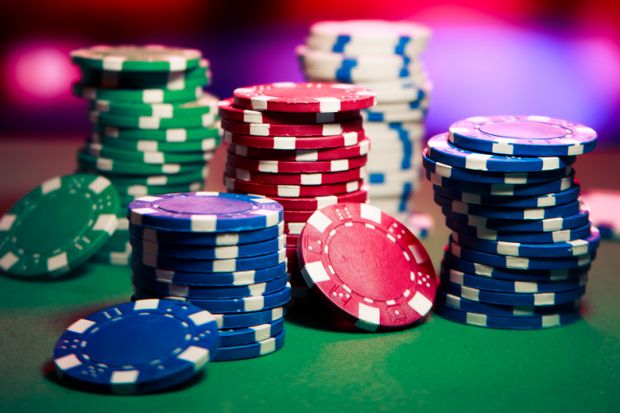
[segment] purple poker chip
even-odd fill
[[[454,145],[469,150],[502,155],[527,156],[577,156],[591,151],[596,147],[597,134],[592,128],[576,123],[565,120],[551,118],[546,116],[480,116],[465,119],[452,124],[449,129],[449,139]]]
[[[260,196],[213,192],[187,192],[142,197],[133,201],[129,206],[128,218],[132,225],[168,231],[205,233],[206,232],[224,232],[257,230],[277,226],[283,220],[283,206],[276,201]]]

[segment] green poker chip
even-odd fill
[[[145,185],[149,187],[166,187],[187,184],[198,181],[205,181],[208,176],[209,170],[207,166],[202,168],[199,168],[192,172],[179,174],[165,175],[137,176],[139,175],[112,175],[108,177],[115,186],[123,186],[128,187],[134,185]],[[96,173],[96,171],[92,170],[87,172]],[[120,216],[125,216],[125,210]]]
[[[166,142],[183,142],[200,140],[204,140],[210,138],[219,138],[220,134],[219,125],[215,125],[211,127],[199,128],[185,128],[163,129],[150,130],[138,129],[125,129],[113,127],[107,127],[100,125],[93,125],[93,140],[98,140],[103,137],[107,137],[130,140],[152,140]]]
[[[168,152],[177,153],[202,151],[203,152],[213,151],[220,145],[221,138],[210,138],[202,140],[198,140],[182,142],[166,142],[150,140],[128,140],[97,135],[93,135],[86,143],[98,143],[104,146],[130,151],[151,152]]]
[[[170,72],[185,71],[199,66],[202,55],[199,50],[193,49],[176,48],[157,45],[126,45],[116,46],[101,45],[93,47],[80,49],[71,52],[71,59],[78,66],[101,70],[112,71],[143,71],[147,72],[154,71]]]
[[[109,113],[92,111],[90,114],[90,122],[104,126],[108,126],[149,130],[158,129],[185,128],[190,128],[209,127],[215,124],[218,118],[217,112],[210,112],[202,115],[190,117],[168,118],[133,116],[125,116]]]
[[[137,185],[124,186],[115,184],[115,187],[120,196],[127,196],[140,197],[150,195],[159,195],[168,193],[185,192],[193,192],[200,191],[204,186],[204,181],[195,181],[190,183],[166,186],[159,186]]]
[[[149,164],[132,161],[122,161],[109,158],[94,156],[83,151],[78,151],[78,162],[80,169],[93,170],[108,175],[148,175],[171,174],[180,174],[194,172],[202,169],[205,165],[204,161],[192,163],[182,164],[175,163],[171,164]]]
[[[85,84],[103,88],[142,89],[162,89],[177,90],[186,88],[186,84],[198,83],[208,85],[210,82],[211,75],[206,60],[202,60],[200,66],[183,72],[124,72],[99,70],[83,67],[81,69],[81,81]]]
[[[154,104],[108,100],[90,100],[90,110],[102,113],[107,113],[124,116],[136,117],[141,116],[163,118],[172,118],[200,116],[209,113],[217,113],[218,99],[214,96],[205,92],[202,97],[193,101],[181,103],[152,103]]]
[[[120,149],[112,147],[105,146],[98,143],[86,143],[81,151],[97,157],[130,162],[140,162],[146,164],[171,164],[178,163],[182,164],[203,162],[212,159],[213,155],[213,151],[209,152],[189,152],[185,153],[179,152],[175,153],[155,152],[143,152]]]
[[[20,200],[0,219],[0,270],[18,277],[57,276],[64,274],[79,266],[95,254],[115,231],[117,224],[116,213],[119,209],[119,197],[111,182],[104,177],[91,174],[75,174],[53,178],[43,183]]]
[[[72,87],[73,94],[80,97],[92,100],[104,99],[105,100],[114,100],[143,103],[156,103],[185,102],[198,99],[203,95],[202,84],[198,83],[194,84],[186,84],[186,88],[178,90],[154,89],[109,89],[93,87],[79,83],[74,83]]]

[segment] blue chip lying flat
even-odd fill
[[[580,317],[579,311],[575,310],[568,312],[554,314],[516,317],[510,316],[498,316],[457,310],[441,304],[436,306],[435,312],[446,319],[464,324],[490,328],[512,329],[519,330],[526,330],[547,328],[563,326],[577,321]]]
[[[259,311],[284,306],[290,299],[291,286],[287,284],[285,288],[270,294],[260,296],[231,299],[192,299],[191,302],[193,305],[217,314],[249,312]],[[135,292],[136,298],[149,298],[153,297],[153,292],[145,291],[136,286]],[[174,299],[185,300],[184,298],[173,297]]]
[[[480,116],[466,119],[452,124],[449,129],[449,140],[457,146],[474,151],[497,154],[523,156],[577,156],[591,151],[596,147],[597,133],[589,127],[565,120],[551,118],[546,116],[494,116],[484,117]]]
[[[214,361],[227,361],[254,358],[273,353],[283,347],[285,339],[285,329],[273,337],[254,343],[239,346],[225,347],[219,347],[214,357]]]
[[[283,318],[285,314],[285,307],[277,307],[265,310],[251,312],[227,314],[213,314],[218,324],[219,330],[238,329],[261,324],[267,324]]]
[[[474,301],[493,304],[516,306],[552,306],[574,302],[583,296],[585,292],[585,285],[576,289],[557,292],[539,293],[509,293],[483,290],[465,286],[443,280],[442,289],[444,292]]]
[[[216,273],[208,272],[199,272],[177,271],[163,269],[145,266],[136,260],[132,260],[131,265],[133,272],[140,275],[144,279],[153,282],[165,283],[179,285],[213,287],[242,286],[266,282],[279,277],[286,273],[286,262],[281,263],[271,267],[251,270],[231,272],[220,272]]]
[[[548,258],[531,258],[501,255],[492,254],[478,251],[459,245],[452,238],[449,244],[450,252],[457,257],[487,265],[510,269],[529,270],[541,270],[566,269],[590,265],[594,257],[594,253],[590,253],[583,255],[574,257]]]
[[[449,142],[447,133],[443,133],[435,136],[428,140],[428,145],[429,149],[428,156],[436,161],[453,166],[472,170],[506,172],[530,172],[563,169],[575,162],[576,157],[524,157],[493,155],[478,153],[463,149],[456,146]]]
[[[178,193],[155,196],[142,197],[132,202],[129,206],[129,218],[131,224],[157,229],[184,232],[224,232],[258,230],[278,225],[282,221],[283,209],[278,202],[259,196],[212,192],[193,192],[189,193]]]
[[[276,238],[284,233],[284,225],[281,221],[277,226],[273,226],[263,229],[238,232],[205,233],[185,232],[177,232],[160,230],[134,225],[129,225],[129,230],[132,236],[146,241],[171,244],[193,246],[234,246],[265,241]]]
[[[231,299],[248,297],[261,296],[274,293],[286,287],[288,280],[287,274],[266,282],[244,286],[216,287],[187,286],[153,282],[144,279],[139,275],[134,274],[132,280],[135,286],[145,291],[148,291],[157,296],[183,297],[191,300],[196,299]]]
[[[435,185],[433,188],[435,192],[443,197],[468,203],[468,204],[506,207],[517,208],[544,208],[568,203],[578,199],[580,192],[580,186],[576,184],[560,192],[554,192],[538,196],[520,197],[514,197],[498,196],[468,192],[457,189],[439,187]]]
[[[126,303],[103,309],[73,323],[58,340],[54,352],[54,362],[59,375],[91,387],[119,393],[139,393],[152,392],[176,385],[192,377],[211,359],[218,345],[219,339],[216,319],[209,313],[185,302],[166,300],[150,299]]]
[[[441,278],[452,283],[481,290],[503,292],[515,294],[526,293],[536,293],[557,292],[577,289],[586,285],[587,279],[587,275],[574,279],[556,282],[515,281],[493,279],[486,277],[468,274],[456,270],[450,269],[444,265],[442,267]]]
[[[565,269],[541,270],[523,270],[509,269],[478,263],[458,257],[446,251],[444,255],[444,260],[448,267],[467,273],[483,276],[490,278],[517,281],[535,281],[556,282],[578,278],[588,273],[590,265]]]
[[[493,241],[489,241],[472,238],[453,232],[451,236],[458,244],[480,251],[500,255],[507,255],[521,257],[562,257],[579,256],[594,253],[599,245],[601,237],[597,227],[592,227],[590,233],[587,238],[582,239],[578,239],[574,241],[544,244],[532,244],[516,242]]]
[[[220,330],[220,347],[231,347],[251,344],[266,340],[279,334],[283,331],[284,325],[284,319],[281,318],[272,322],[244,328],[238,329]]]

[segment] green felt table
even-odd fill
[[[252,360],[209,364],[204,375],[183,387],[159,394],[142,396],[122,396],[94,394],[69,388],[56,378],[49,360],[55,341],[65,327],[76,319],[102,307],[127,300],[131,293],[128,268],[87,264],[70,278],[56,281],[24,281],[0,276],[0,412],[137,412],[170,411],[215,412],[391,412],[401,411],[444,412],[620,412],[620,243],[603,242],[591,272],[581,320],[567,327],[535,331],[510,331],[486,329],[457,324],[433,315],[423,324],[404,331],[376,334],[334,330],[329,323],[312,311],[292,311],[286,323],[287,332],[285,348],[275,354]],[[15,199],[52,173],[69,172],[72,168],[72,152],[79,142],[70,141],[52,144],[41,141],[0,144],[0,177],[12,173],[15,179],[5,179],[2,185],[2,212]],[[584,186],[614,187],[619,184],[609,171],[619,171],[616,153],[588,155],[576,165]],[[442,223],[438,209],[432,204],[430,187],[425,183],[416,195],[416,208],[435,215],[435,228],[425,244],[437,266],[448,233]],[[46,161],[38,168],[28,168],[21,162],[34,156]],[[208,184],[215,188],[219,184],[213,174]]]

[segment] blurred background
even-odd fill
[[[377,18],[420,21],[431,27],[434,34],[424,58],[435,86],[428,124],[429,133],[444,131],[451,122],[471,115],[492,114],[543,114],[582,122],[596,129],[601,136],[600,147],[604,151],[620,144],[620,8],[614,9],[613,2],[602,0],[580,1],[576,0],[436,1],[345,1],[307,0],[287,1],[121,0],[24,0],[4,3],[0,55],[0,141],[33,137],[83,140],[88,131],[85,102],[70,95],[70,85],[79,75],[68,59],[69,50],[94,44],[157,43],[201,49],[211,62],[213,81],[210,91],[221,97],[229,97],[234,87],[265,82],[303,79],[294,52],[295,46],[303,42],[310,23],[325,19]]]

